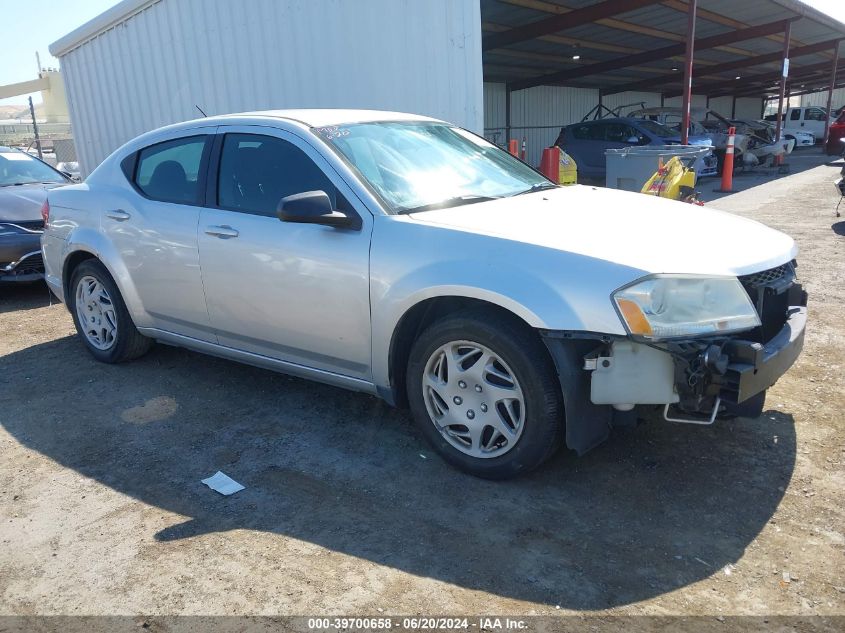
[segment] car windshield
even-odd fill
[[[465,130],[442,123],[426,122],[373,122],[318,128],[313,130],[343,157],[373,189],[394,213],[407,213],[461,205],[551,188],[556,186],[523,162],[489,142]]]
[[[7,186],[37,183],[61,183],[66,181],[60,174],[45,164],[23,152],[17,151],[0,150],[0,186]]]

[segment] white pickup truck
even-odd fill
[[[786,109],[783,128],[784,138],[788,139],[790,133],[801,132],[808,132],[813,134],[816,140],[820,140],[824,137],[825,123],[828,118],[828,114],[826,109],[819,106],[806,106],[804,107],[790,107]],[[773,114],[765,117],[767,121],[777,121],[777,114]]]

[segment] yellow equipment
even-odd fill
[[[567,154],[563,149],[560,149],[560,153],[558,175],[558,183],[562,185],[572,185],[577,184],[577,164],[572,157]]]
[[[673,156],[665,165],[661,164],[658,169],[642,188],[640,193],[676,200],[700,204],[697,197],[699,193],[695,191],[696,173],[692,168],[685,166],[679,156]]]

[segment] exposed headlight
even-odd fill
[[[706,277],[687,275],[654,275],[613,292],[613,300],[622,319],[631,335],[651,340],[727,333],[756,327],[761,324],[753,303],[736,277]]]

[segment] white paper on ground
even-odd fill
[[[246,488],[223,473],[218,471],[211,477],[201,480],[201,483],[222,494],[227,496],[235,493]]]

